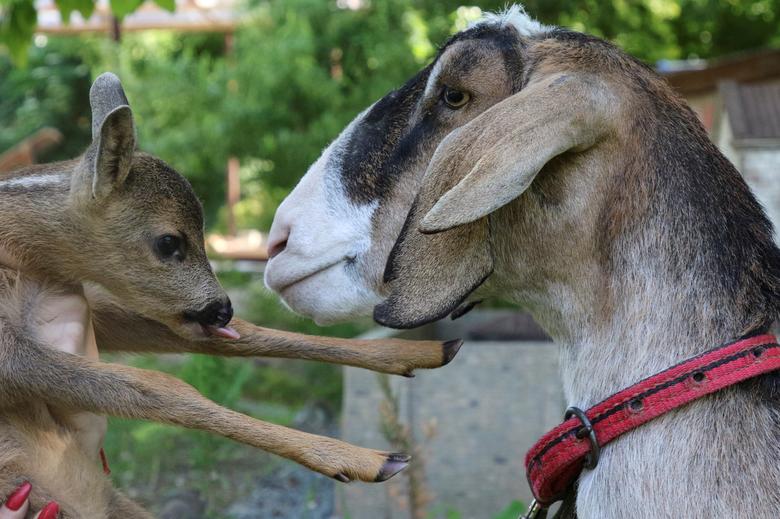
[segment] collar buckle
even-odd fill
[[[598,442],[595,431],[592,424],[584,411],[579,408],[572,406],[567,409],[564,416],[566,421],[573,416],[579,419],[583,426],[575,434],[577,438],[581,439],[587,437],[590,445],[590,452],[586,457],[584,461],[583,468],[590,470],[594,469],[597,465],[599,460],[601,447]]]

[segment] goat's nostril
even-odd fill
[[[269,260],[283,252],[286,248],[292,232],[292,226],[288,223],[284,223],[275,220],[268,237],[267,250]]]
[[[270,244],[269,245],[268,253],[269,259],[272,259],[279,254],[284,251],[287,245],[287,239],[284,239],[283,241]]]

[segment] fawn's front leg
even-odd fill
[[[0,322],[0,401],[10,403],[38,399],[57,406],[120,417],[148,420],[208,431],[267,451],[297,462],[313,470],[342,481],[357,480],[370,482],[388,479],[404,468],[410,459],[406,456],[357,447],[338,440],[306,433],[254,419],[222,407],[200,395],[194,388],[175,378],[162,373],[95,361],[57,351],[34,341],[10,325]]]
[[[312,360],[359,367],[385,373],[411,376],[414,369],[430,369],[444,366],[453,359],[462,344],[460,340],[446,341],[416,341],[397,339],[360,340],[313,336],[259,327],[240,319],[234,319],[231,324],[241,335],[241,339],[233,340],[219,338],[187,339],[178,335],[162,324],[125,311],[109,300],[101,298],[91,299],[98,346],[101,351],[120,351],[189,352],[225,356],[254,356]]]

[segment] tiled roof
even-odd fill
[[[720,89],[735,139],[780,139],[780,79],[770,81],[753,83],[738,83],[734,81],[725,81],[720,84]]]
[[[766,49],[730,56],[708,61],[703,65],[698,59],[693,68],[688,70],[670,71],[662,72],[669,82],[677,91],[686,96],[714,91],[721,80],[732,80],[742,82],[751,82],[771,80],[780,77],[780,49]]]

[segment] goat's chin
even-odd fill
[[[320,326],[330,325],[362,317],[371,316],[373,307],[383,299],[371,288],[366,286],[344,272],[340,269],[330,269],[283,288],[278,292],[282,300],[288,308],[297,313],[311,319]]]

